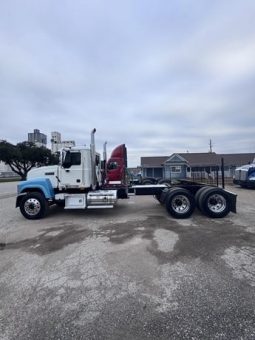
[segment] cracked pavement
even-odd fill
[[[66,211],[53,206],[48,217],[37,221],[27,221],[15,207],[15,198],[5,193],[0,200],[0,339],[186,339],[255,339],[255,204],[255,190],[246,190],[235,187],[231,189],[238,194],[238,213],[219,220],[209,219],[196,211],[190,220],[176,220],[170,217],[162,206],[151,197],[132,197],[128,200],[120,200],[116,208],[108,210]]]

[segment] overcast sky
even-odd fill
[[[209,140],[213,141],[213,152],[224,153],[255,152],[255,0],[127,0],[80,0],[54,0],[8,1],[0,0],[0,138],[15,143],[28,139],[26,134],[36,128],[47,135],[49,142],[51,131],[60,131],[64,140],[74,139],[77,144],[89,144],[90,132],[93,128],[97,129],[96,139],[98,152],[102,150],[103,141],[108,140],[108,154],[115,145],[127,143],[129,166],[139,165],[141,156],[170,155],[175,152],[208,152]]]

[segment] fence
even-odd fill
[[[222,178],[220,170],[219,172],[216,171],[209,174],[206,172],[193,172],[191,176],[191,178],[192,180],[200,183],[204,183],[210,185],[221,185],[222,183]],[[233,183],[233,179],[232,175],[231,177],[225,175],[223,181],[225,185],[232,185]]]

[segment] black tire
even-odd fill
[[[209,188],[208,186],[204,186],[202,187],[196,192],[195,197],[195,201],[197,206],[200,211],[201,211],[199,204],[199,201],[200,197],[204,191],[208,189]]]
[[[158,181],[158,184],[166,184],[171,185],[171,180],[166,179],[162,179]]]
[[[201,212],[210,217],[215,218],[222,218],[226,216],[230,211],[230,207],[229,200],[228,196],[226,192],[220,188],[212,188],[208,187],[207,189],[203,191],[199,198],[198,203],[199,208]]]
[[[190,217],[194,211],[196,206],[194,196],[187,190],[183,188],[173,188],[171,189],[170,189],[165,202],[166,208],[169,214],[178,219],[182,219]]]
[[[36,192],[30,192],[32,193],[28,193],[21,199],[20,206],[20,210],[23,216],[28,219],[32,220],[39,219],[44,217],[48,211],[48,203],[43,194]]]
[[[145,180],[141,182],[143,183],[141,184],[146,185],[150,185],[154,183],[150,180]]]

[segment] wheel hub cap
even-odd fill
[[[182,195],[177,195],[172,201],[172,208],[175,212],[184,214],[185,213],[190,210],[190,202],[188,198],[186,196]]]
[[[208,201],[208,207],[211,211],[219,213],[224,211],[226,208],[226,200],[222,195],[218,194],[211,195]]]
[[[24,209],[27,214],[31,216],[34,216],[40,212],[41,206],[40,202],[36,199],[34,198],[30,198],[25,202],[24,207]]]

